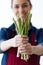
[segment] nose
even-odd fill
[[[24,10],[21,6],[19,9],[19,13],[21,14],[24,13]]]

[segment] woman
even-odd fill
[[[28,40],[27,36],[23,35],[17,35],[17,32],[16,32],[14,24],[13,24],[8,28],[2,28],[0,31],[0,40],[1,44],[0,42],[0,53],[4,53],[2,60],[2,64],[0,65],[41,65],[39,64],[40,56],[41,55],[43,54],[43,45],[42,47],[43,43],[43,29],[36,29],[35,26],[34,28],[30,22],[30,27],[28,31],[28,35],[29,39]],[[29,12],[30,12],[32,8],[32,4],[31,4],[30,0],[11,0],[11,6],[15,16],[16,16],[16,19],[18,14],[20,15],[18,16],[22,19],[27,19],[28,13]],[[17,51],[22,54],[24,53],[29,55],[30,56],[28,60],[27,61],[27,62],[24,60],[19,57],[21,56],[17,57]],[[3,42],[1,42],[2,41],[3,39]],[[25,43],[25,44],[24,45],[24,43]]]

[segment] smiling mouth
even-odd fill
[[[24,14],[19,17],[22,19],[24,19],[28,17],[26,16],[28,15]]]
[[[25,16],[20,16],[20,18],[25,18]]]

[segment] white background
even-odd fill
[[[12,18],[13,16],[11,8],[11,0],[0,0],[0,28],[3,27],[8,27],[13,23]],[[32,9],[32,20],[31,21],[34,26],[38,28],[43,28],[43,0],[31,0],[33,8]],[[43,65],[43,56],[42,56],[40,61],[40,65]],[[0,65],[1,65],[1,61],[3,54],[0,54]]]

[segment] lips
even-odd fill
[[[21,16],[20,14],[20,18],[26,18],[27,15],[26,14],[22,14]]]
[[[20,16],[20,18],[24,18],[26,16]]]

